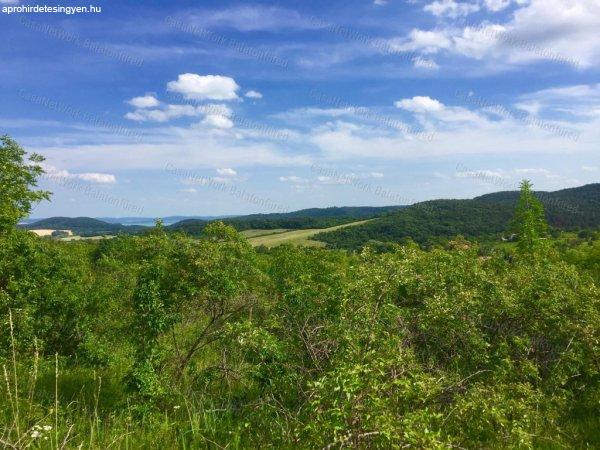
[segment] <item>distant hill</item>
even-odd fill
[[[257,214],[221,219],[224,223],[231,225],[239,231],[243,231],[251,229],[303,229],[326,228],[371,218],[384,216],[404,208],[404,206],[386,206],[384,207],[342,207],[314,208],[285,213]],[[167,227],[171,231],[182,231],[193,236],[198,236],[209,222],[205,220],[187,219]]]
[[[68,217],[51,217],[53,218],[43,219],[24,226],[24,228],[33,230],[42,229],[60,229],[71,230],[75,234],[83,236],[106,235],[112,235],[120,233],[135,233],[147,228],[139,226],[127,226],[119,224],[112,224],[100,220],[87,217],[70,218]]]
[[[166,226],[167,231],[181,231],[193,236],[199,236],[207,224],[215,220],[221,220],[233,226],[239,231],[243,231],[251,229],[276,229],[280,228],[299,229],[324,228],[385,215],[403,208],[402,206],[388,206],[384,207],[343,207],[315,208],[285,213],[260,214],[223,218],[211,216],[204,219],[188,218]],[[154,219],[149,219],[148,226],[138,225],[130,225],[112,222],[111,217],[104,220],[85,217],[72,218],[64,217],[51,217],[20,226],[29,229],[68,229],[81,236],[107,235],[113,235],[121,233],[134,234],[148,230],[154,223]],[[167,224],[178,217],[174,216],[163,219]],[[128,218],[132,220],[123,220],[131,223],[136,218]],[[136,224],[141,222],[138,217]]]
[[[286,229],[295,230],[327,228],[367,219],[375,219],[363,225],[320,234],[314,237],[334,248],[357,249],[372,241],[385,242],[400,242],[404,239],[410,238],[420,243],[461,235],[469,237],[496,237],[507,231],[519,193],[514,190],[489,194],[466,200],[435,200],[419,203],[411,206],[311,208],[287,213],[257,214],[217,219],[233,226],[239,231],[254,229]],[[544,204],[550,225],[556,229],[570,230],[580,228],[594,228],[600,226],[600,184],[591,184],[585,186],[551,192],[540,191],[535,193]],[[135,234],[149,229],[144,226],[113,223],[97,219],[82,217],[76,218],[54,217],[21,226],[30,229],[68,229],[81,236],[112,235],[123,233]],[[208,223],[215,219],[207,218],[187,218],[165,227],[170,232],[184,232],[193,236],[199,236]]]
[[[136,225],[153,227],[157,219],[156,217],[98,217],[97,219],[108,223],[126,225]],[[231,217],[233,216],[168,216],[161,218],[165,225],[171,225],[184,220],[196,219],[206,221],[211,221]]]
[[[472,237],[498,236],[507,231],[519,194],[516,190],[485,195],[469,200],[437,200],[420,203],[372,221],[360,226],[319,234],[313,238],[325,242],[334,248],[357,249],[371,241],[384,242],[400,242],[406,238],[410,238],[422,244],[433,240],[461,235]],[[600,184],[592,184],[584,186],[552,192],[536,192],[536,196],[541,200],[545,207],[549,224],[553,227],[565,230],[596,227],[600,226]]]

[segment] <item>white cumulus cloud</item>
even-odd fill
[[[191,73],[179,74],[177,81],[169,81],[167,85],[167,90],[181,94],[187,99],[202,100],[234,100],[238,98],[237,93],[240,87],[233,78],[219,75],[207,75],[203,76]]]
[[[218,168],[217,170],[216,168],[217,173],[222,176],[235,176],[238,174],[237,173],[234,169],[230,168]]]
[[[390,39],[387,46],[394,52],[418,52],[424,55],[445,52],[479,60],[501,62],[507,65],[518,65],[545,60],[581,68],[596,66],[600,64],[600,4],[597,0],[517,0],[513,2],[498,0],[485,0],[484,7],[491,12],[501,11],[514,3],[518,6],[506,20],[495,23],[484,21],[479,24],[462,27],[454,25],[438,25],[431,30],[413,29],[407,36]],[[441,15],[453,14],[458,17],[463,10],[452,0],[440,1],[426,5],[426,9]]]
[[[251,90],[247,92],[246,91],[245,97],[250,98],[256,99],[260,99],[263,98],[263,95],[259,92],[255,90]]]
[[[74,177],[78,178],[85,181],[102,184],[111,184],[116,183],[116,178],[113,174],[95,173],[81,173],[79,174],[75,174]]]
[[[409,99],[405,99],[395,102],[394,105],[398,108],[404,109],[408,111],[420,113],[427,112],[431,112],[440,111],[444,109],[444,105],[440,102],[427,96],[416,96]]]
[[[230,119],[224,115],[216,114],[209,114],[202,120],[201,124],[216,128],[223,129],[228,129],[233,127],[234,125],[231,119]]]
[[[57,180],[58,179],[77,179],[93,183],[104,184],[113,184],[117,181],[115,176],[111,174],[90,172],[78,173],[72,173],[64,169],[59,169],[54,166],[46,164],[42,164],[43,168],[45,172],[45,176],[51,179]]]
[[[158,106],[160,103],[154,96],[150,95],[143,96],[135,97],[126,102],[137,108],[150,108]]]
[[[436,16],[446,16],[452,18],[464,17],[475,12],[479,11],[480,7],[478,4],[474,3],[455,2],[454,0],[437,0],[425,6],[424,10],[431,13]]]

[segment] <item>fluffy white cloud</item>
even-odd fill
[[[524,152],[545,154],[556,152],[594,152],[600,137],[600,115],[584,118],[575,117],[571,120],[558,120],[553,113],[551,120],[517,114],[493,115],[484,104],[477,105],[478,109],[471,110],[464,107],[448,106],[429,97],[402,99],[395,105],[411,112],[425,131],[434,133],[434,140],[430,142],[419,140],[416,135],[408,133],[398,133],[380,128],[376,132],[369,123],[347,125],[339,121],[312,131],[310,141],[320,149],[326,157],[332,160],[341,160],[357,158],[414,158],[426,156],[433,157],[445,155],[468,154],[496,154],[505,156],[510,152]],[[560,88],[574,97],[576,92],[590,92],[587,88]],[[556,95],[555,89],[551,94]]]
[[[436,16],[445,16],[451,18],[463,17],[473,13],[479,11],[480,7],[478,4],[474,3],[455,2],[454,0],[437,0],[425,6],[424,10],[431,13]]]
[[[418,51],[427,54],[436,53],[443,49],[451,49],[453,42],[445,31],[432,30],[428,31],[416,29],[413,29],[406,38],[394,38],[389,41],[387,47],[393,52],[413,52]]]
[[[78,179],[92,183],[105,184],[113,184],[117,181],[115,176],[111,174],[90,172],[78,173],[72,173],[67,170],[59,169],[54,166],[46,164],[43,164],[45,174],[44,176],[54,180],[61,179]]]
[[[484,0],[484,5],[486,9],[493,12],[497,12],[507,8],[507,7],[511,5],[512,1],[513,0]],[[520,3],[525,3],[522,1],[520,1]]]
[[[116,183],[116,178],[113,174],[93,173],[80,173],[73,176],[82,180],[96,183],[105,184],[109,184]]]
[[[580,67],[596,66],[600,64],[600,3],[596,0],[516,0],[518,7],[507,22],[499,23],[482,22],[479,26],[468,26],[461,28],[454,26],[446,26],[428,30],[413,29],[405,38],[395,38],[388,41],[388,46],[392,52],[418,52],[425,55],[441,52],[445,52],[482,60],[500,62],[510,65],[521,64],[543,60]],[[489,0],[484,3],[489,11],[497,11],[510,6],[508,1]],[[436,6],[440,12],[443,5],[450,5],[455,2],[435,2]]]
[[[165,122],[182,117],[191,117],[203,115],[204,111],[203,107],[197,107],[190,105],[167,105],[162,109],[138,109],[133,112],[129,112],[125,116],[127,119],[140,122],[148,121],[161,122]]]
[[[217,173],[222,176],[235,176],[238,174],[237,173],[234,169],[230,168],[218,168],[217,170],[216,168]]]
[[[253,90],[249,90],[251,91],[246,92],[245,97],[250,98],[256,99],[260,99],[264,97],[263,96],[260,92]]]
[[[582,66],[587,66],[599,63],[600,51],[600,3],[596,0],[532,0],[527,5],[514,11],[513,20],[506,24],[507,34],[505,38],[501,39],[500,46],[509,48],[512,60],[517,62],[535,59],[555,59],[561,56],[565,59],[571,58]]]
[[[207,75],[203,76],[191,73],[179,74],[177,81],[169,81],[167,85],[167,90],[181,94],[187,99],[200,100],[233,100],[238,98],[237,93],[240,87],[233,78],[217,75]]]
[[[202,120],[201,124],[212,127],[222,129],[231,129],[234,125],[231,119],[230,119],[224,115],[216,114],[209,114]]]
[[[416,96],[410,99],[405,99],[395,102],[394,105],[398,108],[404,109],[408,111],[420,113],[440,111],[444,109],[444,105],[440,102],[427,96]]]
[[[137,108],[148,108],[157,107],[160,103],[154,96],[150,95],[143,96],[135,97],[126,102]]]
[[[488,120],[482,106],[475,110],[453,106],[450,99],[447,105],[431,97],[419,96],[398,100],[398,106],[411,114],[428,131],[435,131],[435,141],[429,142],[421,141],[408,133],[391,127],[385,117],[375,109],[356,107],[350,111],[342,108],[328,111],[317,110],[307,130],[283,144],[278,141],[255,137],[251,139],[238,138],[236,133],[218,131],[207,132],[206,128],[187,128],[175,126],[148,128],[147,143],[129,144],[125,139],[115,140],[114,136],[89,146],[89,134],[79,142],[64,135],[64,145],[42,143],[28,146],[33,150],[41,151],[56,164],[63,164],[65,153],[69,155],[69,170],[80,173],[109,173],[115,170],[164,168],[167,163],[184,170],[191,170],[201,167],[213,169],[217,168],[259,166],[296,167],[319,161],[352,160],[364,162],[377,158],[387,159],[422,158],[463,154],[492,154],[510,156],[510,152],[529,152],[543,155],[551,153],[572,154],[578,152],[594,155],[600,138],[600,116],[573,123],[575,128],[582,133],[582,138],[576,143],[516,116],[498,117]],[[520,100],[538,100],[543,105],[551,101],[557,106],[594,97],[598,88],[595,84],[554,88],[525,95]],[[217,110],[221,111],[223,105],[206,105],[193,113],[202,116]],[[328,182],[311,179],[306,186]],[[590,158],[583,160],[590,166],[599,164]],[[406,112],[396,110],[391,114],[407,116]],[[221,178],[228,178],[227,174],[214,173]],[[295,179],[284,177],[287,182],[293,183]]]

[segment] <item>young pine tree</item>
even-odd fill
[[[521,252],[528,253],[533,253],[541,244],[541,240],[547,231],[547,224],[545,218],[544,208],[541,202],[534,195],[531,182],[527,180],[523,180],[520,185],[520,196],[517,204],[513,221],[513,228],[518,236],[518,248]]]

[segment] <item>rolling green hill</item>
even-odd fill
[[[574,188],[565,189],[553,192],[541,191],[536,192],[536,196],[541,200],[544,205],[549,223],[556,228],[569,229],[597,227],[600,223],[600,184],[596,183]],[[477,197],[473,200],[489,203],[499,204],[513,208],[518,198],[518,191],[505,191]]]
[[[335,207],[306,209],[287,213],[257,214],[230,218],[221,220],[226,224],[231,225],[239,231],[254,230],[270,230],[277,229],[304,230],[323,229],[354,222],[358,220],[364,220],[383,216],[401,210],[405,206],[387,206],[385,207]],[[172,231],[182,231],[189,235],[199,236],[209,221],[190,219],[176,223],[166,228]]]
[[[483,195],[469,200],[435,200],[419,203],[412,206],[311,208],[287,213],[257,214],[227,218],[222,220],[239,231],[260,230],[311,230],[311,235],[315,234],[314,230],[330,228],[363,220],[375,219],[359,226],[320,233],[314,238],[334,248],[357,249],[371,241],[384,242],[400,242],[408,237],[422,244],[440,239],[461,235],[469,237],[496,237],[507,231],[519,192],[506,191]],[[553,192],[540,191],[535,193],[544,204],[549,224],[556,229],[571,230],[582,228],[594,228],[600,226],[600,184],[592,184]],[[122,225],[84,217],[74,218],[54,217],[26,225],[27,229],[68,229],[81,236],[133,234],[145,231],[148,227]],[[200,236],[209,221],[200,219],[186,219],[166,227],[167,231],[173,232],[180,231],[192,236]]]
[[[405,207],[402,206],[388,206],[384,207],[343,207],[313,208],[286,213],[256,214],[220,219],[227,224],[231,225],[239,231],[256,230],[276,230],[280,229],[293,230],[306,230],[323,229],[357,221],[369,219],[386,215]],[[85,236],[127,234],[135,234],[146,231],[151,227],[136,225],[124,225],[87,217],[70,218],[66,217],[53,217],[22,226],[28,229],[66,229],[71,230],[78,235]],[[200,236],[206,225],[215,220],[195,219],[186,219],[165,227],[168,232],[183,232],[191,236]]]
[[[87,217],[70,218],[66,217],[54,217],[40,220],[25,226],[26,229],[34,230],[39,229],[60,229],[71,230],[75,234],[83,236],[104,235],[112,235],[120,233],[135,233],[146,229],[146,227],[140,226],[127,226],[119,224],[109,223],[100,220]]]
[[[400,242],[408,237],[421,244],[434,241],[438,238],[446,238],[462,235],[469,237],[499,237],[502,233],[507,232],[518,196],[518,192],[499,192],[478,197],[471,200],[437,200],[420,203],[372,221],[360,226],[320,234],[314,237],[334,248],[357,249],[372,241],[381,242]],[[600,226],[600,184],[592,184],[580,187],[552,192],[537,192],[536,194],[545,206],[548,220],[552,227],[565,230],[571,230],[579,228],[591,228]]]

